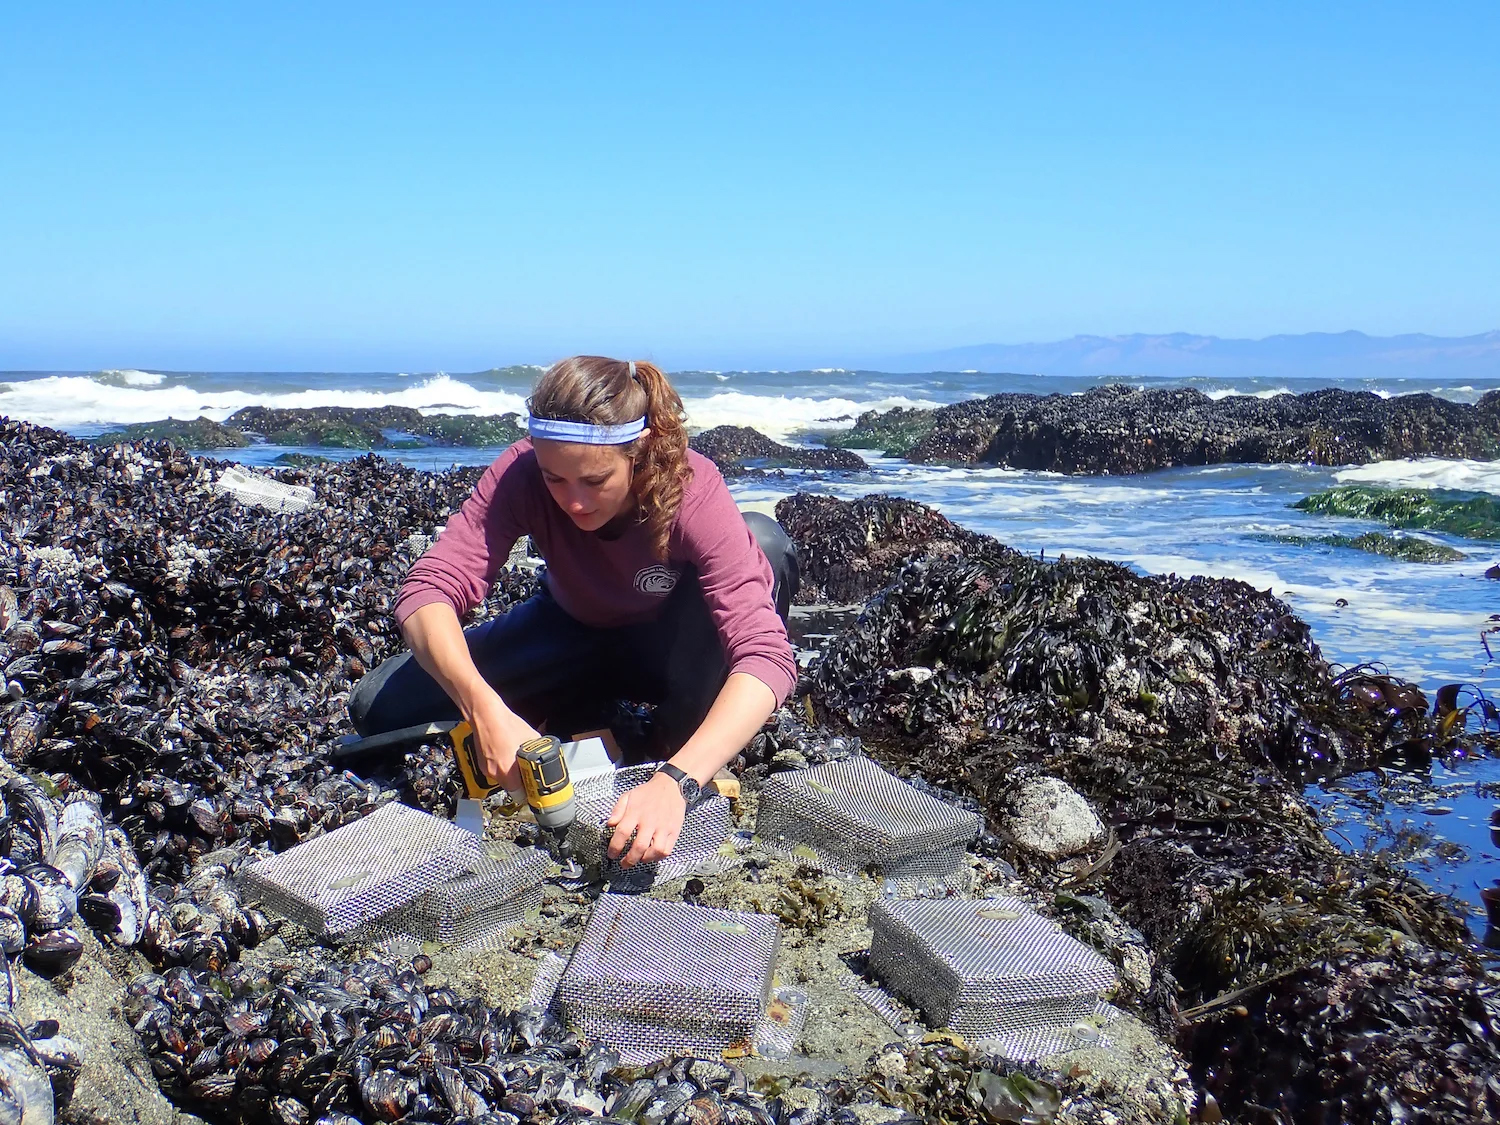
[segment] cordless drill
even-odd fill
[[[524,743],[518,748],[516,760],[528,804],[539,827],[548,830],[553,836],[557,858],[566,871],[576,867],[566,835],[576,816],[576,799],[562,744],[556,736],[542,735]]]

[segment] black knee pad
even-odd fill
[[[777,613],[785,621],[788,616],[791,600],[800,587],[800,571],[794,543],[776,520],[760,512],[746,511],[743,516],[758,544],[770,563],[774,577],[773,600]]]

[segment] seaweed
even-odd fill
[[[904,457],[928,436],[936,423],[934,411],[915,408],[895,408],[884,412],[867,411],[859,415],[853,427],[846,431],[829,435],[826,441],[827,446],[848,449],[879,449],[888,457]]]
[[[1471,539],[1491,540],[1500,539],[1500,498],[1489,494],[1449,490],[1393,489],[1362,485],[1345,485],[1306,497],[1292,506],[1297,509],[1327,515],[1379,520],[1394,528],[1439,531]]]
[[[188,450],[208,450],[245,447],[251,444],[250,439],[239,430],[202,416],[191,420],[168,419],[128,425],[99,435],[90,441],[97,445],[110,445],[140,441],[167,441],[180,448]]]
[[[1439,564],[1463,560],[1470,556],[1447,545],[1416,537],[1394,536],[1378,532],[1371,532],[1354,537],[1336,534],[1320,536],[1270,535],[1262,537],[1267,540],[1296,546],[1321,545],[1355,550],[1408,562],[1423,564]]]

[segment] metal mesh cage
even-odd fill
[[[581,1033],[615,1047],[626,1060],[644,1061],[671,1053],[717,1056],[732,1048],[751,1050],[766,1012],[781,929],[775,917],[713,909],[674,902],[605,893],[598,898],[582,938],[557,989],[556,1002],[564,1018]]]
[[[552,859],[537,848],[519,849],[506,841],[489,841],[484,844],[485,857],[475,870],[448,879],[404,905],[347,934],[347,940],[363,943],[400,938],[418,942],[436,942],[448,947],[469,948],[481,945],[525,920],[527,913],[542,903],[541,885],[552,866]]]
[[[302,511],[316,504],[315,491],[310,487],[284,483],[273,478],[231,467],[225,470],[213,486],[216,492],[226,493],[245,504],[277,511]]]
[[[257,899],[267,908],[322,936],[338,935],[408,903],[449,878],[478,869],[486,859],[479,839],[449,822],[395,802],[384,806],[367,816],[247,868],[244,879],[246,897]]]
[[[865,757],[850,757],[806,769],[773,774],[763,785],[758,808],[756,834],[767,847],[836,873],[853,874],[875,866],[888,878],[902,884],[933,881],[950,891],[967,887],[969,873],[965,849],[983,827],[979,816],[926,795]]]
[[[687,809],[682,830],[671,855],[656,864],[639,864],[627,871],[606,853],[610,833],[604,826],[620,795],[648,782],[657,770],[654,764],[643,764],[581,779],[575,783],[576,817],[567,837],[577,860],[616,890],[633,892],[648,889],[656,883],[705,870],[717,860],[729,836],[731,813],[729,800],[717,794],[705,797]]]
[[[1036,1030],[1064,1027],[1093,1015],[1101,992],[1117,981],[1113,965],[1016,898],[900,900],[885,898],[874,901],[869,916],[873,933],[868,967],[898,994],[919,1008],[932,1026],[946,1026],[969,1037],[1011,1036]]]

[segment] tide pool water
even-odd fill
[[[1293,466],[1217,466],[1128,477],[1085,478],[1015,470],[920,466],[867,453],[868,471],[746,479],[731,484],[738,500],[772,502],[801,488],[847,498],[883,491],[930,504],[961,524],[1045,557],[1087,554],[1114,559],[1145,573],[1231,577],[1273,591],[1308,622],[1327,659],[1345,667],[1372,661],[1432,692],[1446,682],[1468,683],[1493,696],[1500,693],[1500,674],[1481,637],[1500,612],[1500,583],[1483,576],[1500,558],[1500,545],[1420,533],[1469,554],[1465,561],[1432,565],[1397,561],[1347,548],[1286,542],[1287,538],[1386,530],[1381,525],[1296,511],[1290,505],[1308,494],[1344,483],[1500,492],[1500,464],[1450,460],[1403,461],[1340,469]],[[410,406],[427,413],[500,413],[523,410],[536,368],[509,368],[471,375],[168,373],[164,372],[0,373],[0,412],[89,436],[123,423],[205,415],[220,422],[241,406]],[[958,373],[892,375],[875,372],[692,372],[673,375],[695,428],[736,423],[794,442],[846,427],[864,410],[938,405],[1002,391],[1071,394],[1107,382],[1195,386],[1213,396],[1298,392],[1329,384],[1268,379],[1125,380]],[[1428,771],[1358,775],[1309,792],[1342,847],[1393,847],[1417,875],[1468,905],[1476,936],[1484,929],[1477,888],[1500,878],[1500,850],[1491,845],[1486,821],[1500,796],[1500,763],[1487,760],[1434,763]],[[1437,381],[1367,379],[1336,384],[1385,396],[1423,392],[1471,402],[1499,384],[1448,386]],[[489,462],[496,449],[423,448],[386,454],[425,470]],[[270,465],[285,447],[257,446],[213,454],[252,465]],[[303,451],[344,459],[359,453],[324,449]]]

